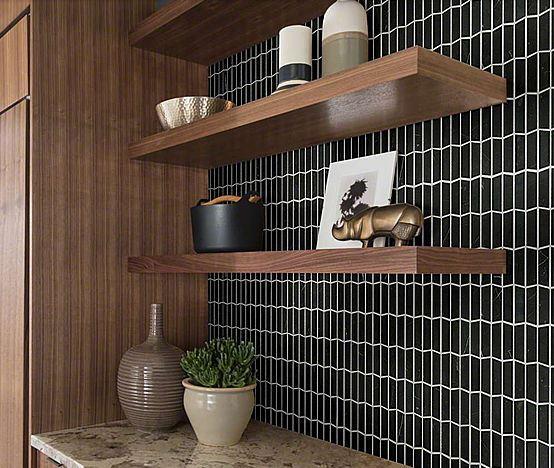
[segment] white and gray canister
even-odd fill
[[[367,14],[363,6],[356,0],[337,0],[327,11],[324,16],[322,36],[323,40],[322,60],[323,64],[323,76],[325,76],[357,66],[368,61],[368,29]]]
[[[279,84],[276,91],[280,91],[306,83],[311,80],[312,50],[312,33],[311,28],[300,25],[292,25],[282,29],[279,34]]]

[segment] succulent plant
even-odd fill
[[[253,365],[255,357],[254,345],[249,342],[242,342],[238,343],[231,339],[218,339],[208,342],[201,348],[186,352],[181,361],[182,368],[193,384],[205,387],[216,388],[242,388],[255,382],[253,371]]]

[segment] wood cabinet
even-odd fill
[[[154,10],[154,0],[90,0],[79,2],[63,0],[31,1],[29,16],[26,5],[5,23],[10,26],[0,38],[0,48],[9,41],[9,66],[2,65],[0,87],[0,137],[0,369],[0,468],[38,465],[37,455],[29,450],[29,434],[122,419],[116,391],[117,370],[121,356],[130,347],[146,339],[149,303],[162,301],[166,307],[166,332],[169,341],[185,349],[201,344],[207,334],[207,280],[201,274],[167,280],[163,275],[132,276],[127,273],[126,258],[132,255],[192,252],[188,207],[207,194],[206,170],[129,162],[127,151],[129,143],[159,130],[154,104],[175,95],[207,94],[207,67],[130,47],[127,33]],[[0,18],[5,19],[4,1]]]
[[[30,0],[1,0],[0,17],[0,37],[19,19],[27,13],[30,5]]]
[[[26,362],[27,357],[26,346],[27,315],[26,292],[27,262],[27,209],[26,204],[28,103],[24,101],[6,112],[0,115],[0,317],[0,454],[13,454],[11,466],[22,466],[24,462],[25,432],[25,394],[27,373]]]
[[[20,20],[0,38],[0,111],[4,110],[29,94],[29,73],[28,34],[28,17],[25,17]]]

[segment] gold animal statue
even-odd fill
[[[350,240],[357,240],[362,242],[364,248],[369,246],[369,242],[379,237],[390,237],[395,239],[395,246],[401,246],[411,240],[420,233],[423,222],[423,216],[422,212],[419,208],[412,205],[404,204],[396,204],[385,206],[368,208],[353,216],[347,219],[343,218],[336,224],[332,228],[332,234],[335,239],[343,241]]]

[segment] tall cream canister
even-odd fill
[[[368,61],[368,28],[367,15],[363,6],[357,0],[338,0],[331,5],[325,14],[323,22],[323,77],[328,75],[351,68]]]

